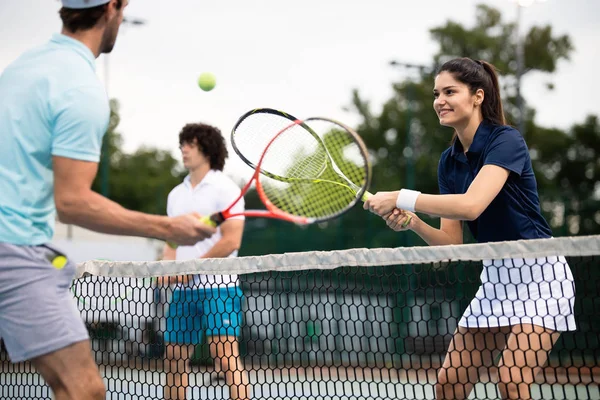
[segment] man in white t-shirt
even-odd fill
[[[249,399],[248,375],[239,356],[238,338],[241,331],[242,315],[241,306],[243,297],[237,275],[186,275],[160,278],[162,284],[172,284],[173,297],[169,305],[167,316],[165,367],[167,378],[165,389],[165,399],[185,399],[188,382],[188,361],[198,343],[206,336],[211,355],[215,360],[215,369],[223,374],[232,399]],[[180,133],[179,142],[185,168],[190,172],[183,182],[172,190],[168,197],[167,214],[173,216],[194,212],[207,216],[224,209],[240,195],[240,188],[222,172],[228,154],[223,136],[217,128],[203,124],[187,124]],[[164,259],[179,260],[202,258],[235,257],[241,244],[244,225],[244,217],[233,217],[222,223],[213,236],[192,246],[179,246],[176,250],[165,244]],[[242,198],[232,212],[244,212],[244,203]]]

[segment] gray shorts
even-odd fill
[[[52,352],[89,338],[87,330],[77,307],[70,289],[75,273],[75,264],[69,261],[63,268],[55,268],[52,264],[52,260],[63,253],[53,247],[47,245],[37,246],[18,246],[0,242],[0,336],[4,341],[12,362],[21,362]]]

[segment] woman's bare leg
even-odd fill
[[[498,370],[499,378],[498,388],[503,399],[519,399],[526,400],[531,398],[530,391],[530,386],[534,381],[536,374],[540,372],[546,363],[550,352],[552,348],[560,336],[560,332],[547,329],[540,326],[529,324],[511,326],[511,332],[507,340],[506,347],[503,351]]]
[[[436,386],[436,396],[437,400],[446,399],[466,399],[479,379],[482,369],[489,372],[489,368],[493,366],[495,358],[505,347],[507,336],[510,332],[510,327],[490,328],[470,328],[458,327],[449,346],[444,362],[438,373],[438,378]]]

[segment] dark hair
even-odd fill
[[[500,93],[498,78],[495,67],[491,64],[485,61],[468,58],[458,58],[449,61],[443,64],[438,71],[437,74],[445,71],[451,73],[456,80],[468,86],[472,94],[475,94],[478,89],[482,89],[484,93],[484,99],[481,108],[483,118],[496,125],[505,125],[506,123]]]
[[[108,3],[99,6],[83,9],[74,9],[63,7],[60,9],[59,14],[65,28],[70,32],[74,33],[80,30],[88,30],[94,27],[106,12],[108,8]],[[116,5],[117,9],[122,8],[122,0],[117,0]]]
[[[198,148],[205,156],[209,158],[211,169],[223,170],[226,158],[228,157],[228,153],[224,139],[219,129],[209,125],[200,123],[186,124],[182,129],[179,135],[179,144],[182,145],[185,143],[191,144],[193,143],[197,144]]]

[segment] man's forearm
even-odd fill
[[[204,254],[201,258],[223,258],[227,257],[233,253],[234,251],[239,249],[239,242],[231,239],[225,238],[221,238],[213,247]]]
[[[103,233],[119,235],[137,236],[164,239],[168,237],[170,229],[169,219],[163,216],[153,215],[132,211],[124,208],[118,204],[90,190],[81,196],[71,196],[56,203],[59,218],[62,222],[77,225],[87,229]]]

